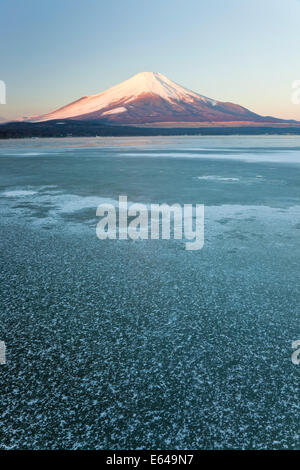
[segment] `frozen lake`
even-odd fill
[[[300,138],[288,136],[229,137],[106,138],[40,139],[0,141],[0,210],[1,218],[0,339],[6,342],[8,364],[0,366],[1,395],[0,412],[0,448],[47,449],[268,449],[300,448],[299,403],[299,366],[293,365],[291,342],[300,338]],[[201,251],[186,251],[182,240],[99,240],[96,236],[96,209],[99,203],[116,201],[120,195],[127,195],[131,203],[205,204],[205,244]]]

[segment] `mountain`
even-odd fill
[[[168,123],[175,126],[179,123],[205,123],[209,124],[216,123],[232,124],[237,123],[248,125],[256,123],[287,123],[296,121],[286,121],[270,117],[263,117],[241,106],[228,102],[223,102],[212,99],[191,91],[177,84],[158,72],[143,72],[135,75],[129,79],[101,93],[83,97],[67,105],[46,114],[25,119],[34,122],[65,119],[93,121],[98,120],[104,123],[124,125],[146,125],[151,123],[156,126],[160,123]]]

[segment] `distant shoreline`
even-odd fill
[[[217,123],[213,123],[209,126],[199,123],[199,127],[195,127],[195,123],[191,123],[191,127],[186,127],[189,123],[178,123],[178,127],[168,127],[171,123],[162,123],[160,128],[156,126],[151,127],[145,126],[122,126],[110,125],[97,121],[79,121],[73,120],[57,121],[58,120],[35,123],[25,122],[12,122],[0,124],[0,140],[20,138],[43,137],[47,138],[52,137],[58,138],[63,137],[136,137],[140,136],[144,137],[157,136],[189,136],[244,135],[300,135],[300,125],[283,125],[275,124],[260,126],[262,125],[239,125],[239,124],[224,126]]]

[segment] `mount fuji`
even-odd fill
[[[287,123],[296,121],[287,121],[267,116],[263,117],[239,105],[229,102],[223,102],[215,100],[189,90],[177,84],[158,72],[143,72],[135,75],[129,79],[98,94],[83,97],[67,105],[43,115],[28,117],[26,121],[39,122],[67,119],[85,121],[99,121],[110,124],[127,125],[151,125],[155,127],[167,123],[171,126],[177,127],[179,123],[195,123],[211,125],[215,123],[227,125],[231,124],[254,125],[269,123]]]

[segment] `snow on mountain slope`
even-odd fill
[[[99,94],[84,97],[68,105],[42,116],[38,120],[60,119],[69,118],[101,110],[111,106],[114,102],[116,105],[116,109],[119,102],[126,103],[130,103],[140,96],[146,94],[157,95],[169,102],[173,100],[191,102],[195,99],[200,99],[206,102],[214,103],[214,101],[190,91],[176,84],[163,75],[157,72],[143,72],[135,75],[129,79]]]
[[[185,122],[258,121],[266,119],[238,105],[216,101],[189,90],[177,84],[158,72],[142,72],[119,84],[99,94],[83,97],[63,107],[46,114],[31,118],[32,121],[37,122],[60,119],[98,120],[121,124],[140,124],[152,122]],[[276,118],[269,118],[274,122]]]

